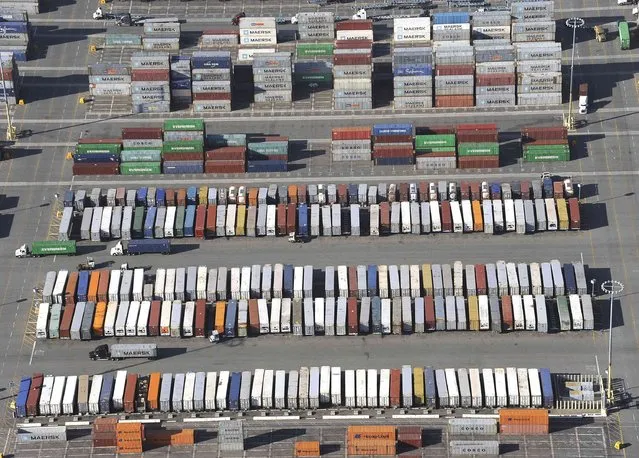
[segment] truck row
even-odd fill
[[[594,330],[594,317],[591,296],[573,294],[550,300],[541,295],[505,295],[500,298],[483,295],[465,297],[455,296],[395,297],[391,299],[381,299],[377,296],[359,299],[352,297],[261,299],[218,301],[208,306],[204,300],[182,302],[178,300],[162,301],[80,302],[68,305],[40,303],[36,325],[36,338],[84,340],[103,337],[168,336],[177,338],[223,336],[228,338],[254,336],[272,333],[292,333],[297,336],[331,335],[404,334],[458,330],[505,332],[523,330],[543,333],[576,330]]]
[[[451,264],[353,265],[328,266],[315,268],[311,265],[299,266],[284,264],[209,268],[201,266],[156,269],[155,273],[145,273],[144,268],[70,272],[66,270],[51,271],[46,274],[42,294],[42,302],[71,305],[77,302],[87,302],[172,300],[185,301],[205,300],[210,303],[217,301],[279,298],[348,297],[360,298],[378,296],[383,299],[405,296],[414,298],[426,296],[468,296],[543,295],[548,298],[570,294],[584,295],[588,293],[584,266],[581,262],[563,263],[556,259],[549,262],[517,263],[500,260],[495,263],[464,265],[460,260]]]
[[[239,372],[223,371],[213,372],[164,373],[156,372],[143,376],[122,370],[111,374],[57,376],[38,374],[22,378],[16,404],[16,417],[75,415],[94,415],[116,413],[227,411],[278,409],[300,410],[341,407],[352,408],[457,408],[534,407],[553,408],[555,399],[549,369],[542,368],[446,369],[405,365],[398,369],[371,369],[343,370],[339,366],[304,367],[291,371],[263,369]],[[593,392],[591,387],[581,387],[584,393]]]

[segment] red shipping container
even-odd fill
[[[493,123],[471,123],[467,124],[461,124],[457,125],[457,132],[464,131],[472,131],[476,132],[493,131],[497,131],[498,129],[497,124]]]
[[[465,75],[474,75],[475,66],[472,64],[458,64],[456,65],[436,65],[435,69],[436,71],[436,76],[442,76]]]
[[[476,86],[507,86],[516,84],[516,77],[514,73],[500,73],[498,74],[480,74],[476,75],[475,82]]]
[[[429,185],[428,183],[424,181],[420,181],[418,184],[419,192],[419,200],[422,201],[428,201],[429,199],[429,188],[428,190]]]
[[[437,108],[453,108],[474,107],[474,95],[443,95],[437,96],[436,94],[435,99],[435,104]]]
[[[60,324],[59,333],[61,339],[70,339],[70,328],[72,323],[73,317],[75,310],[75,304],[67,304],[64,309],[61,320]]]
[[[129,373],[126,377],[126,382],[124,394],[124,411],[127,413],[131,413],[135,412],[135,401],[138,375],[134,373]]]
[[[252,136],[247,139],[247,143],[255,143],[276,142],[283,141],[288,142],[290,138],[286,136],[272,135],[262,135],[260,136]]]
[[[77,287],[78,277],[78,272],[70,272],[65,290],[65,300],[64,305],[75,305],[75,295]],[[107,277],[109,276],[104,276]]]
[[[522,199],[525,200],[530,200],[531,196],[531,185],[530,181],[522,181],[521,184],[521,191]]]
[[[338,201],[341,205],[345,205],[348,204],[348,188],[346,184],[338,184],[337,189],[338,196]]]
[[[220,174],[229,173],[227,174],[244,173],[245,171],[245,160],[240,161],[232,160],[216,161],[218,160],[212,161],[208,160],[204,162],[205,168],[205,173]]]
[[[161,310],[161,301],[157,300],[151,301],[151,306],[148,324],[148,332],[149,336],[159,336],[159,329]]]
[[[168,188],[165,191],[166,206],[175,206],[175,190],[172,188]]]
[[[380,235],[384,234],[388,234],[390,231],[390,206],[389,202],[384,201],[379,204],[380,212],[379,211],[380,217]]]
[[[424,303],[425,311],[424,309],[425,323],[425,331],[436,331],[436,318],[434,305],[434,301],[432,296],[424,296]]]
[[[195,238],[205,239],[205,229],[207,205],[198,205],[196,209],[195,228]]]
[[[474,200],[481,200],[480,183],[476,181],[474,181],[470,183],[470,191],[471,199]]]
[[[108,289],[110,280],[109,275],[109,270],[102,270],[100,275],[97,296],[97,300],[100,302],[108,302]]]
[[[452,222],[452,218],[450,204],[449,200],[445,200],[441,202],[440,208],[441,214],[442,232],[453,232]]]
[[[358,314],[357,299],[354,297],[349,297],[347,301],[347,315],[348,335],[354,336],[358,335],[359,316]]]
[[[216,221],[217,205],[213,204],[207,207],[206,224],[205,237],[214,237],[216,234]]]
[[[418,127],[416,129],[416,135],[444,134],[455,134],[457,130],[455,126],[449,126],[443,125],[445,126],[440,126]]]
[[[413,135],[388,135],[386,136],[373,136],[373,140],[374,144],[395,143],[409,143],[411,147],[413,143]]]
[[[399,190],[400,200],[403,201],[408,201],[409,199],[409,187],[408,183],[400,183],[399,186]]]
[[[287,205],[286,212],[286,231],[284,235],[288,235],[289,233],[296,232],[297,212],[297,208],[296,204],[292,203]],[[282,205],[283,208],[283,204]]]
[[[205,337],[206,331],[206,301],[202,299],[197,299],[195,305],[195,337]]]
[[[167,69],[137,69],[131,71],[131,79],[133,82],[144,81],[164,81],[169,82],[169,77],[170,71]]]
[[[224,147],[206,151],[205,154],[205,159],[210,160],[244,160],[246,156],[246,148],[241,146],[239,147]]]
[[[135,140],[145,139],[163,140],[163,135],[162,128],[138,127],[131,128],[122,128],[122,140]]]
[[[390,386],[390,403],[391,407],[396,408],[400,407],[401,403],[401,369],[391,369]]]
[[[337,22],[335,27],[337,31],[342,30],[372,30],[373,23],[371,19],[362,20],[358,19],[356,20],[349,20]]]
[[[298,186],[298,202],[301,203],[306,203],[307,201],[307,186],[303,184],[299,185]],[[268,156],[270,160],[272,156]]]
[[[177,190],[176,195],[176,201],[178,206],[185,206],[186,204],[186,190],[185,188],[181,188]]]
[[[38,410],[40,394],[44,377],[42,373],[34,373],[32,377],[31,383],[29,391],[27,398],[26,406],[27,416],[34,416],[38,415]]]
[[[287,208],[286,204],[278,204],[276,208],[276,220],[277,222],[276,227],[277,235],[282,236],[287,235]],[[288,204],[291,205],[295,206],[295,204]]]
[[[498,142],[498,133],[497,129],[483,130],[460,129],[458,126],[457,131],[457,139],[458,143],[473,142]]]
[[[456,153],[454,149],[449,152],[435,152],[427,153],[416,151],[415,154],[416,157],[426,157],[430,158],[439,157],[456,157]]]
[[[459,187],[461,198],[462,200],[467,199],[465,200],[470,199],[470,183],[467,181],[461,181],[460,187]]]
[[[202,161],[203,157],[202,153],[186,152],[182,153],[174,152],[165,152],[161,154],[164,161]]]
[[[542,140],[567,140],[567,129],[564,127],[527,127],[522,129],[522,135],[525,141]]]
[[[357,266],[347,266],[348,284],[348,293],[349,297],[357,297],[358,293],[358,287]]]
[[[489,168],[499,168],[499,156],[459,156],[458,159],[458,168],[461,169]]]
[[[231,100],[231,93],[193,93],[193,101],[216,101],[220,100],[229,101]]]
[[[333,61],[334,65],[368,65],[372,64],[372,55],[354,54],[338,54],[333,56]]]
[[[223,28],[216,28],[212,29],[207,29],[202,32],[202,35],[239,35],[239,31],[237,29]]]
[[[332,140],[367,140],[371,138],[371,127],[344,127],[340,128],[332,128]]]
[[[74,176],[83,175],[119,175],[119,163],[74,163],[72,167],[72,173]]]
[[[577,198],[573,197],[568,199],[568,204],[570,223],[570,230],[580,230],[581,226],[580,213],[579,202]]]
[[[248,299],[249,325],[249,335],[255,336],[259,335],[260,331],[259,312],[258,303],[257,299]]]
[[[487,295],[486,276],[486,270],[484,264],[476,264],[475,267],[476,295]]]
[[[502,296],[501,302],[502,327],[501,332],[514,330],[514,324],[512,304],[511,296]]]
[[[335,49],[365,49],[367,48],[372,49],[373,41],[371,40],[335,40]]]
[[[414,151],[412,147],[404,147],[388,146],[376,145],[373,150],[373,159],[377,158],[406,157],[414,157]]]
[[[533,141],[529,141],[525,138],[522,139],[525,141],[524,146],[535,145],[568,145],[568,140],[566,139],[538,139]]]
[[[87,137],[85,138],[81,138],[77,140],[78,145],[79,144],[121,144],[123,139],[119,138],[95,138]]]

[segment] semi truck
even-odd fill
[[[587,114],[588,110],[588,83],[581,83],[579,86],[579,114]]]
[[[126,250],[123,244],[120,240],[115,246],[111,248],[110,253],[111,256],[132,255],[147,254],[154,253],[169,254],[171,250],[170,239],[141,239],[137,240],[129,240]]]
[[[31,246],[24,244],[15,251],[15,256],[19,258],[44,256],[51,255],[75,255],[77,251],[76,241],[36,241],[31,244]]]
[[[138,358],[157,359],[157,345],[153,343],[145,343],[143,344],[114,344],[109,347],[109,345],[105,344],[97,346],[93,351],[89,352],[89,356],[91,360],[121,360],[127,358]]]

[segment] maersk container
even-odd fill
[[[251,405],[251,371],[243,371],[241,374],[240,390],[239,401],[239,409],[245,411],[250,409]]]
[[[478,328],[482,331],[486,330],[490,330],[490,316],[489,309],[490,311],[488,297],[489,296],[481,295],[478,298],[479,317],[479,321],[480,327]],[[499,331],[502,329],[497,329],[494,331]]]
[[[363,265],[359,265],[356,267],[357,277],[357,286],[356,284],[357,297],[360,298],[366,297],[368,293],[367,282],[367,267]]]
[[[325,302],[324,317],[324,331],[325,335],[335,336],[335,329],[336,321],[335,323],[336,311],[336,303],[335,298],[331,297],[326,297],[324,301]]]
[[[467,316],[465,300],[463,296],[456,296],[455,299],[456,312],[457,326],[457,330],[468,330],[468,320]]]
[[[463,276],[464,270],[463,265],[460,261],[456,261],[453,265],[453,294],[456,296],[464,296],[464,289]]]
[[[425,332],[425,317],[424,298],[420,297],[416,297],[414,300],[414,331],[417,333],[421,333]]]
[[[428,202],[424,201],[418,204],[420,209],[419,215],[421,222],[421,229],[420,227],[421,233],[427,234],[431,232],[431,219],[430,206]]]
[[[391,334],[392,329],[391,314],[391,300],[386,298],[381,300],[381,326],[382,330],[381,331],[382,334]]]
[[[412,367],[409,365],[403,365],[401,369],[401,382],[402,402],[402,406],[406,408],[411,408],[413,405],[413,386]]]
[[[514,329],[517,330],[525,330],[525,318],[523,304],[523,297],[519,295],[515,295],[511,297],[513,313]]]
[[[475,266],[471,264],[464,266],[465,273],[465,277],[466,287],[467,296],[475,296],[477,295],[475,270]],[[463,296],[463,291],[461,295]]]

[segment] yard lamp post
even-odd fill
[[[571,60],[569,88],[569,98],[568,115],[564,117],[564,126],[569,130],[574,130],[573,103],[573,85],[574,63],[575,49],[576,33],[576,29],[584,26],[585,22],[584,19],[577,17],[573,17],[566,20],[566,25],[573,30],[572,39]]]
[[[612,340],[613,308],[614,296],[619,294],[624,290],[624,286],[621,282],[614,280],[607,280],[602,283],[601,286],[602,291],[610,296],[609,328],[608,353],[607,390],[607,399],[610,404],[613,400],[612,384],[611,386],[612,376]]]

